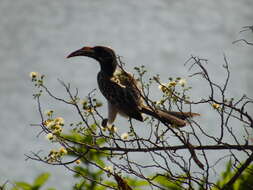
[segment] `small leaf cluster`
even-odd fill
[[[253,169],[253,165],[250,165],[240,176],[235,182],[232,186],[227,188],[229,190],[241,190],[252,189],[253,185],[253,172],[252,174]],[[235,174],[238,171],[233,169],[233,165],[231,161],[230,160],[227,164],[226,170],[221,174],[221,179],[218,180],[216,186],[217,184],[217,187],[213,187],[212,190],[217,190],[223,188],[228,182]]]
[[[190,98],[187,94],[188,91],[191,90],[191,87],[187,86],[187,84],[186,80],[180,77],[173,78],[171,77],[169,78],[169,82],[165,83],[160,82],[160,80],[159,76],[152,77],[154,78],[152,79],[159,85],[158,87],[161,91],[163,94],[161,100],[155,103],[157,103],[157,105],[163,105],[166,103],[164,102],[175,103],[180,102],[189,103]]]
[[[30,74],[31,80],[33,83],[35,87],[40,88],[42,85],[43,87],[43,83],[45,76],[46,75],[41,75],[37,72],[31,72]],[[37,93],[33,94],[34,99],[35,98],[38,97],[42,95],[42,89],[40,89]]]
[[[85,114],[89,114],[93,112],[94,110],[94,109],[98,108],[102,106],[102,102],[96,99],[97,98],[92,98],[91,100],[89,99],[85,99],[81,102],[82,106],[82,109],[87,113]]]
[[[61,148],[57,150],[55,149],[51,150],[48,155],[48,157],[47,155],[44,159],[48,162],[46,163],[57,163],[61,161],[63,157],[64,156],[68,154],[68,152],[66,148],[62,147]]]
[[[144,75],[147,71],[147,70],[144,65],[139,66],[141,67],[134,67],[134,70],[137,72],[140,77],[144,76]]]
[[[42,189],[43,185],[47,182],[50,176],[50,174],[48,173],[43,173],[41,174],[37,177],[35,178],[34,182],[30,184],[31,183],[23,182],[19,181],[14,183],[14,187],[10,190],[38,190]],[[54,188],[47,188],[47,190],[57,190]]]
[[[48,130],[52,135],[56,135],[56,136],[61,134],[63,129],[62,128],[64,125],[64,119],[61,117],[57,117],[53,118],[53,112],[55,111],[51,110],[49,111],[47,111],[46,114],[48,116],[47,120],[44,121],[43,124]],[[54,139],[50,139],[48,140],[52,140]]]

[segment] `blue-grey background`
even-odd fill
[[[70,52],[86,45],[106,45],[114,48],[127,64],[127,69],[131,71],[134,66],[145,65],[150,72],[149,75],[159,73],[164,81],[170,76],[174,77],[179,76],[186,78],[194,90],[191,97],[199,97],[207,94],[205,85],[197,80],[187,78],[187,68],[182,65],[192,54],[209,59],[208,67],[215,81],[222,81],[225,76],[221,66],[223,62],[223,52],[227,57],[230,64],[232,76],[229,88],[229,95],[238,97],[243,94],[247,94],[252,97],[252,58],[253,48],[242,43],[232,44],[233,41],[242,37],[249,40],[253,41],[252,33],[248,32],[239,34],[241,27],[253,24],[253,0],[223,0],[219,1],[211,0],[207,1],[199,0],[130,0],[126,1],[120,0],[76,0],[72,1],[64,0],[0,0],[0,129],[0,184],[7,180],[20,180],[31,181],[38,174],[45,171],[51,171],[53,175],[50,180],[50,185],[62,189],[68,189],[73,183],[70,173],[60,167],[49,167],[41,163],[32,161],[25,161],[25,155],[31,151],[46,150],[49,144],[42,136],[36,137],[39,131],[36,127],[29,126],[29,124],[38,122],[39,118],[35,102],[32,98],[33,89],[29,77],[30,71],[36,71],[45,74],[47,84],[61,97],[67,97],[58,83],[57,78],[63,79],[79,89],[80,95],[84,97],[89,91],[96,87],[96,73],[99,67],[94,61],[82,58],[68,60],[64,59]],[[199,107],[194,109],[205,114],[198,120],[203,123],[208,131],[208,124],[213,123],[209,132],[215,134],[215,118],[211,109]],[[43,108],[49,109],[55,106],[60,109],[58,114],[68,119],[74,119],[71,114],[73,110],[44,98]],[[152,97],[156,98],[157,92],[153,92]]]

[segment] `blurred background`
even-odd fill
[[[92,89],[97,88],[96,77],[99,67],[93,60],[85,58],[64,59],[69,53],[83,46],[105,45],[113,48],[126,64],[126,69],[132,72],[134,66],[145,65],[149,72],[148,75],[160,74],[162,80],[167,81],[168,77],[175,77],[179,76],[187,79],[188,83],[193,86],[192,97],[197,99],[202,96],[207,95],[206,86],[198,80],[189,78],[188,67],[184,67],[184,63],[192,54],[209,60],[208,68],[214,80],[219,81],[224,80],[225,74],[222,68],[224,53],[229,61],[232,76],[229,86],[229,96],[239,97],[245,93],[252,98],[252,83],[253,79],[252,70],[252,60],[253,47],[242,43],[231,44],[233,41],[242,37],[252,42],[252,33],[248,32],[238,34],[242,27],[253,24],[253,0],[223,0],[219,1],[211,0],[207,1],[199,0],[148,0],[144,1],[132,0],[125,1],[111,0],[64,0],[60,1],[54,0],[0,0],[0,110],[0,153],[0,184],[7,180],[20,180],[31,181],[39,173],[48,171],[53,174],[48,184],[61,189],[69,189],[73,183],[70,172],[61,167],[51,167],[35,161],[25,161],[25,154],[29,154],[31,151],[48,150],[49,143],[45,139],[43,135],[37,136],[40,130],[36,127],[31,127],[30,124],[40,122],[36,104],[32,97],[33,89],[29,76],[30,71],[35,71],[46,75],[46,83],[59,97],[66,97],[66,94],[56,79],[61,79],[79,89],[80,96],[85,97]],[[44,109],[59,108],[57,114],[67,119],[75,120],[72,109],[44,97],[42,105]],[[205,124],[204,128],[208,130],[208,124],[212,123],[209,133],[214,133],[215,117],[211,108],[197,107],[193,110],[202,113],[203,117],[199,118],[199,122]],[[155,99],[158,92],[154,91],[150,95]],[[99,93],[98,94],[101,100],[105,101]],[[102,114],[106,115],[103,109]]]

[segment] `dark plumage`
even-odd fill
[[[108,101],[108,122],[111,123],[115,120],[117,113],[143,122],[142,112],[143,113],[150,115],[160,120],[169,124],[173,124],[179,127],[185,126],[187,123],[186,118],[200,115],[196,113],[184,112],[172,112],[161,110],[153,109],[145,105],[141,94],[140,85],[134,78],[131,74],[124,71],[120,69],[116,70],[117,68],[117,59],[115,54],[113,50],[107,47],[101,46],[96,46],[94,47],[84,47],[70,54],[67,58],[78,56],[85,56],[90,57],[98,61],[100,65],[101,69],[97,76],[97,80],[99,88],[101,92]]]

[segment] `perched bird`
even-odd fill
[[[102,46],[97,46],[93,47],[84,47],[78,50],[71,53],[67,58],[78,56],[86,56],[94,59],[99,62],[100,66],[100,71],[97,76],[97,80],[99,88],[101,92],[107,100],[108,106],[108,120],[109,124],[113,123],[118,113],[123,116],[136,119],[136,120],[143,121],[143,117],[142,113],[150,115],[158,119],[163,122],[181,127],[185,126],[187,123],[186,119],[190,117],[196,116],[200,115],[198,113],[184,112],[176,112],[156,109],[149,106],[145,105],[139,82],[133,77],[133,75],[125,71],[118,67],[117,57],[114,51],[110,48]]]

